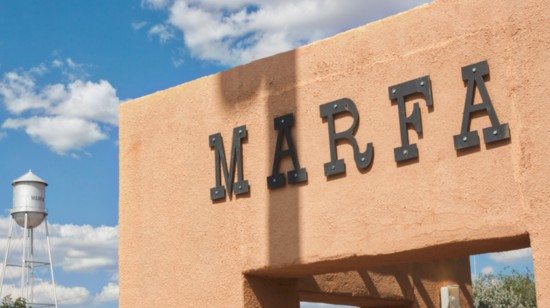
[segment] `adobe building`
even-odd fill
[[[541,0],[507,1],[477,0],[440,0],[283,54],[260,60],[125,103],[120,110],[120,307],[193,307],[298,307],[300,301],[351,304],[363,307],[440,307],[440,288],[457,284],[462,307],[472,306],[469,255],[528,247],[532,247],[538,307],[550,307],[550,184],[550,1]]]

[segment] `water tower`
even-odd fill
[[[38,307],[57,307],[57,299],[56,295],[50,244],[47,221],[47,212],[45,208],[45,189],[48,184],[29,170],[27,173],[12,182],[13,190],[13,207],[11,210],[11,215],[7,245],[5,253],[0,286],[0,295],[2,298],[10,293],[3,294],[4,281],[6,277],[6,267],[13,267],[20,268],[20,294],[11,294],[12,298],[22,297],[26,300],[27,306]],[[43,273],[43,267],[49,268],[53,299],[53,303],[42,299],[35,303],[34,291],[35,281],[36,283],[35,271],[40,269]],[[37,242],[35,231],[39,232],[38,226],[44,225],[45,242],[48,260],[44,260],[47,256],[40,256],[35,250]],[[12,256],[16,253],[20,253],[21,259],[21,263],[17,262],[10,263],[8,259],[11,252]],[[10,251],[10,247],[12,243],[12,237],[14,242],[20,244],[21,251]],[[13,236],[14,227],[21,230],[19,238]],[[18,226],[13,226],[15,222]],[[41,280],[38,282],[45,282]]]

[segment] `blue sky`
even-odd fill
[[[47,189],[47,206],[51,228],[56,280],[61,307],[117,307],[118,277],[117,271],[118,201],[118,139],[117,106],[128,100],[152,93],[270,55],[297,47],[408,9],[426,2],[422,0],[396,1],[366,1],[362,0],[320,1],[205,0],[200,1],[164,0],[88,0],[26,1],[0,0],[0,155],[0,238],[4,247],[12,195],[11,181],[30,169],[50,184]],[[530,255],[528,251],[501,258],[487,255],[476,257],[477,272],[498,271],[508,263],[523,269],[529,265]]]

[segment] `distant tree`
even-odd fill
[[[17,298],[14,302],[13,300],[11,296],[12,295],[6,295],[2,300],[2,305],[1,303],[0,308],[26,308],[26,300],[22,298]]]
[[[528,270],[524,275],[515,270],[512,270],[511,274],[506,274],[502,272],[496,275],[492,274],[483,274],[473,281],[473,287],[474,307],[479,308],[503,308],[507,307],[526,308],[536,308],[536,293],[535,288],[534,275]]]

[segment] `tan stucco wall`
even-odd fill
[[[283,286],[278,296],[274,288],[265,287],[267,295],[282,301],[273,308],[295,302],[296,287],[284,287],[279,281],[327,273],[421,262],[505,249],[532,246],[539,307],[550,306],[550,238],[548,197],[550,110],[548,103],[550,74],[550,1],[439,0],[411,11],[376,22],[290,52],[280,54],[125,103],[120,110],[120,307],[153,307],[161,301],[165,307],[238,307],[259,305],[250,296],[250,283],[242,274],[278,278],[267,282]],[[491,73],[486,85],[501,123],[509,123],[511,140],[490,146],[484,145],[482,129],[491,125],[487,116],[473,118],[471,129],[479,131],[481,144],[478,149],[456,152],[452,137],[460,132],[466,89],[461,76],[461,67],[487,59]],[[362,152],[369,141],[374,145],[374,162],[366,173],[355,168],[350,145],[338,145],[338,157],[346,160],[347,174],[327,179],[322,165],[330,160],[327,123],[320,118],[319,105],[346,97],[354,100],[359,110],[360,122],[356,137]],[[397,105],[389,100],[387,87],[430,74],[434,106],[430,111],[420,98],[423,129],[422,138],[409,129],[410,143],[418,143],[419,160],[411,163],[397,165],[392,152],[400,143]],[[250,182],[250,193],[218,202],[210,201],[210,188],[215,186],[214,153],[207,144],[210,134],[221,133],[229,157],[233,127],[246,125],[249,137],[243,144],[244,178]],[[293,112],[296,122],[292,130],[302,168],[307,168],[309,182],[269,191],[265,178],[271,174],[276,137],[272,119]],[[349,118],[336,121],[337,131],[349,127]],[[287,158],[281,166],[281,172],[293,169]],[[406,102],[409,115],[412,110],[413,100]]]

